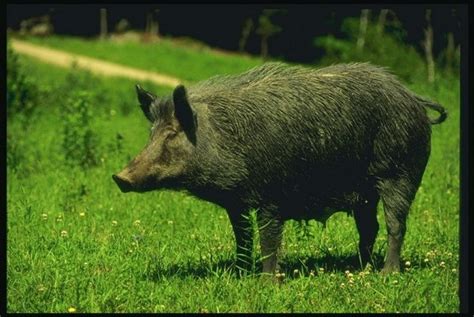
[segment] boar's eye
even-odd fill
[[[169,129],[167,134],[166,139],[169,139],[175,137],[177,135],[177,131],[173,129]]]

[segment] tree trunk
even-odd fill
[[[435,74],[435,68],[433,56],[432,52],[433,40],[433,30],[431,24],[431,11],[429,8],[426,12],[425,16],[427,23],[427,27],[424,31],[425,36],[424,45],[425,52],[427,65],[428,76],[428,80],[429,84],[434,82]]]
[[[388,13],[388,9],[382,9],[380,12],[377,25],[377,33],[382,34],[384,30],[386,19]]]
[[[240,52],[244,52],[246,44],[252,28],[253,26],[253,21],[249,18],[245,21],[242,31],[241,39],[239,41],[239,50]]]
[[[157,20],[154,20],[153,23],[152,32],[153,36],[158,37],[159,37],[159,25]]]
[[[447,40],[446,57],[446,68],[450,71],[454,68],[455,46],[454,41],[454,37],[452,32],[450,32],[449,31]]]
[[[156,20],[152,19],[150,30],[150,33],[151,37],[157,37],[158,35],[158,24]]]
[[[148,34],[150,33],[151,29],[151,21],[152,19],[151,14],[149,11],[146,15],[146,20],[145,33]]]
[[[159,27],[158,23],[157,18],[158,9],[156,9],[151,13],[150,14],[150,26],[149,31],[151,38],[155,38],[159,36]]]
[[[357,49],[362,50],[365,44],[365,40],[368,22],[369,12],[371,12],[367,9],[363,9],[361,12],[360,21],[359,34],[357,42]]]
[[[100,37],[101,39],[105,39],[107,36],[108,31],[107,28],[107,11],[105,8],[101,8],[100,11]]]

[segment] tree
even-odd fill
[[[30,34],[36,36],[47,36],[53,33],[54,28],[51,22],[50,13],[44,15],[36,17],[32,17],[21,21],[20,26],[20,34],[23,35]],[[49,11],[52,12],[52,10]]]
[[[157,15],[159,11],[159,9],[154,9],[148,12],[147,11],[146,20],[146,26],[145,33],[147,33],[148,37],[148,38],[153,39],[159,37],[159,25],[157,19]]]
[[[455,66],[455,54],[456,54],[455,50],[454,37],[452,32],[449,32],[447,38],[446,58],[446,67],[450,72]]]
[[[382,34],[384,30],[386,19],[387,15],[389,11],[388,9],[382,9],[380,12],[378,19],[377,28],[377,33]]]
[[[434,82],[435,74],[435,68],[433,56],[432,52],[433,42],[433,30],[431,24],[431,10],[427,9],[425,13],[425,17],[427,24],[427,26],[424,31],[425,37],[423,44],[423,45],[425,52],[427,66],[428,74],[428,82],[432,83]]]
[[[359,33],[357,43],[357,49],[362,50],[364,46],[367,29],[368,22],[370,10],[364,8],[361,12],[359,28]]]
[[[100,37],[101,39],[105,39],[107,36],[107,31],[108,33],[107,26],[107,11],[105,8],[101,8],[100,11]]]
[[[253,27],[253,22],[251,18],[247,18],[244,23],[241,37],[239,41],[239,51],[242,52],[245,50],[245,47],[249,36]]]
[[[122,19],[121,18],[117,24],[116,23],[115,29],[115,33],[119,34],[123,34],[129,30],[130,28],[130,24],[127,19],[123,18]]]
[[[261,58],[266,59],[268,55],[268,40],[271,36],[280,32],[282,28],[274,24],[273,24],[270,17],[279,10],[271,9],[264,9],[262,14],[259,18],[259,25],[256,31],[257,34],[261,36]]]

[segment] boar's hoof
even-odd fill
[[[394,265],[385,265],[381,272],[382,275],[386,275],[391,273],[400,272],[400,268],[399,265],[398,265],[392,264]]]

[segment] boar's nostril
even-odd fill
[[[122,192],[128,192],[132,190],[132,186],[131,182],[127,179],[124,178],[117,175],[112,175],[113,180],[114,180]]]

